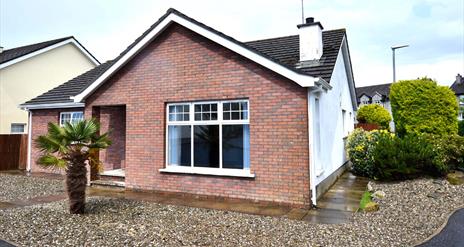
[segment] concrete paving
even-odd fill
[[[439,247],[443,246],[452,247],[464,247],[464,208],[453,213],[450,217],[445,227],[436,235],[428,241],[418,246],[421,247]]]
[[[361,198],[367,187],[368,179],[366,178],[355,176],[349,172],[345,172],[329,190],[329,191],[318,200],[316,209],[309,211],[304,220],[315,223],[330,224],[339,224],[349,222],[353,213],[357,211]]]

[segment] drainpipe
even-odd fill
[[[31,172],[31,165],[32,141],[32,111],[28,110],[28,135],[27,154],[27,169],[26,167],[27,172]]]
[[[308,161],[310,182],[311,200],[312,204],[315,206],[317,203],[316,199],[317,199],[315,180],[315,168],[314,161],[315,163],[313,152],[314,151],[313,146],[313,125],[312,123],[313,119],[311,107],[311,89],[308,89],[307,97],[308,119],[308,156],[309,154]]]
[[[311,100],[317,93],[324,92],[324,88],[322,84],[312,88],[308,88],[307,100],[308,104],[308,142],[309,164],[311,199],[313,205],[316,206],[317,204],[316,178],[316,166],[315,162],[319,162],[315,158],[316,149],[314,145],[314,129],[313,120],[314,120],[311,108],[312,101]]]

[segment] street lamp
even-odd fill
[[[393,68],[393,82],[396,82],[396,74],[395,57],[395,50],[398,49],[407,47],[410,45],[396,45],[398,46],[393,46],[391,47],[392,51]]]

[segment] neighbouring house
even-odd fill
[[[173,9],[169,9],[164,15],[117,57],[23,104],[32,114],[32,139],[47,132],[47,122],[61,123],[78,121],[83,118],[97,118],[101,124],[101,131],[111,130],[112,146],[100,152],[99,157],[104,164],[103,176],[119,176],[127,189],[136,189],[270,203],[309,207],[343,169],[346,162],[344,139],[354,127],[353,118],[357,106],[353,75],[345,29],[323,31],[323,25],[307,17],[306,23],[298,25],[298,35],[246,42],[236,40]],[[33,147],[28,170],[43,171],[35,162],[40,151]]]
[[[90,54],[74,37],[67,37],[48,41],[4,50],[0,47],[0,134],[23,133],[28,133],[28,113],[18,108],[20,104],[46,91],[51,89],[76,76],[95,67],[100,64],[97,59]]]
[[[464,78],[459,74],[457,74],[455,82],[452,84],[450,88],[454,91],[460,106],[458,117],[459,120],[464,120]]]
[[[382,106],[389,111],[390,115],[392,115],[391,105],[389,96],[390,94],[390,89],[391,83],[386,84],[372,85],[371,86],[359,87],[356,88],[357,102],[359,106],[371,104],[378,104]],[[390,129],[394,132],[394,124],[392,120],[390,123]]]

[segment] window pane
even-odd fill
[[[198,126],[194,126],[194,166],[199,167],[210,167],[219,168],[219,125],[200,125]]]
[[[203,113],[202,116],[202,120],[211,120],[210,115],[210,113]]]
[[[195,113],[195,120],[199,120],[200,122],[201,118],[201,113]]]
[[[248,111],[243,111],[241,117],[242,120],[247,120],[248,118]]]
[[[225,112],[224,114],[223,112],[223,119],[226,120],[230,120],[230,113],[229,112]]]
[[[190,166],[191,152],[191,126],[168,126],[168,133],[169,157],[168,159],[169,165],[178,166]]]
[[[169,116],[169,121],[175,121],[175,116],[177,115],[170,113]]]
[[[183,116],[183,120],[185,121],[189,121],[189,114],[188,113],[184,113]]]
[[[241,102],[241,109],[242,111],[247,110],[248,110],[248,106],[246,100],[245,102]]]
[[[175,111],[175,106],[169,106],[169,113],[174,113]]]
[[[223,103],[223,110],[225,111],[229,111],[230,109],[230,103]]]
[[[222,146],[223,162],[223,168],[241,169],[245,168],[249,168],[249,132],[248,125],[223,125],[222,129],[224,134],[222,135],[223,141]]]
[[[210,110],[210,105],[208,104],[203,104],[202,107],[202,111],[205,112],[209,112]]]
[[[231,103],[231,110],[239,110],[239,103]]]
[[[217,104],[212,104],[211,107],[211,111],[217,111]]]
[[[234,120],[240,120],[240,113],[238,112],[232,112],[231,119]]]
[[[25,131],[24,132],[25,128],[25,124],[11,124],[11,133],[24,133]]]

